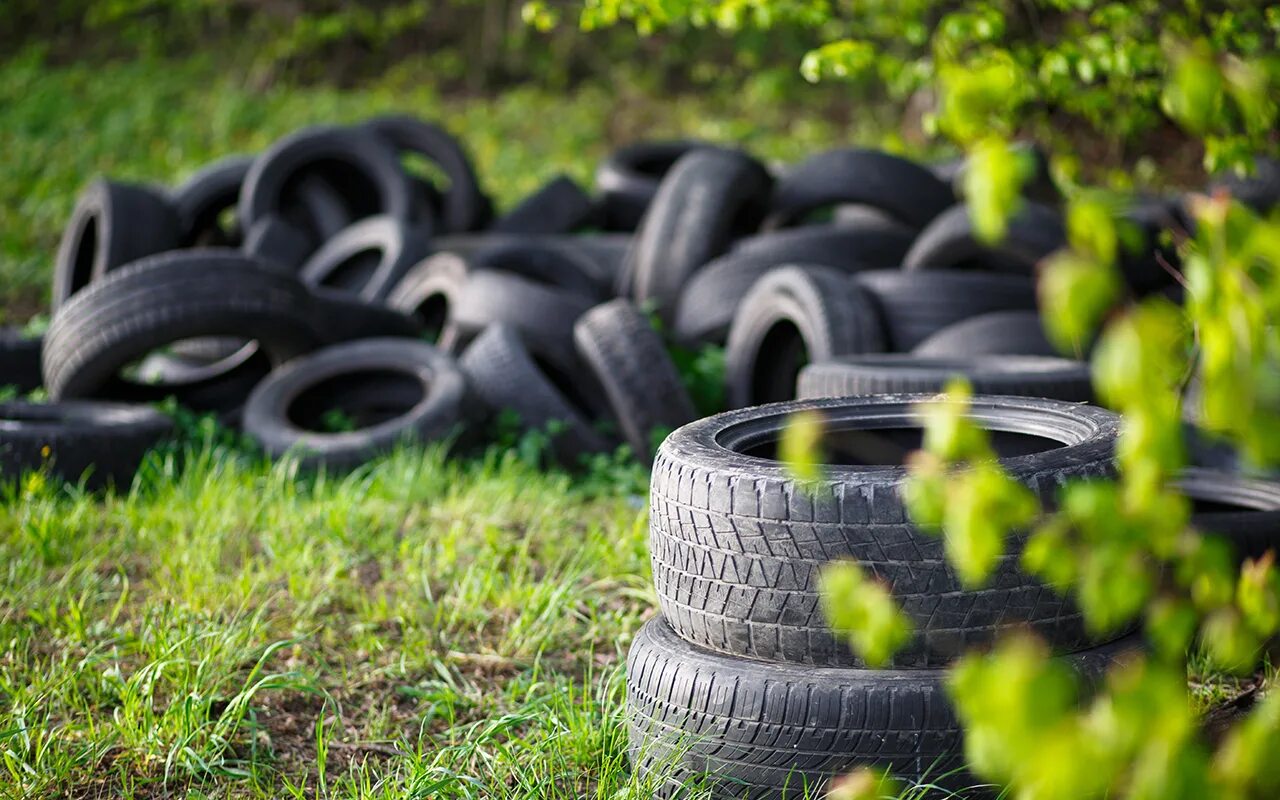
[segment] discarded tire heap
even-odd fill
[[[653,572],[663,615],[643,627],[630,652],[628,675],[633,764],[669,797],[688,781],[709,780],[715,797],[797,797],[855,764],[876,763],[905,777],[964,787],[960,734],[941,687],[942,669],[966,648],[984,645],[1010,626],[1029,627],[1053,645],[1090,683],[1128,643],[1090,641],[1074,608],[1018,569],[1018,536],[988,589],[964,592],[943,560],[941,543],[912,527],[902,505],[903,455],[920,443],[914,403],[963,374],[978,391],[969,414],[990,431],[1006,468],[1049,503],[1062,480],[1109,474],[1117,420],[1092,406],[1087,365],[1059,356],[1045,338],[1036,308],[1034,264],[1065,241],[1051,186],[1041,175],[999,247],[981,243],[951,184],[957,166],[932,167],[873,150],[834,149],[775,172],[742,151],[698,142],[646,143],[620,149],[599,165],[593,194],[561,176],[497,216],[460,142],[430,122],[394,115],[347,127],[308,127],[256,154],[218,160],[171,190],[99,179],[81,195],[55,260],[52,319],[42,342],[0,335],[0,370],[22,391],[44,387],[51,403],[0,403],[0,473],[9,478],[38,467],[90,486],[127,485],[146,450],[170,432],[170,419],[147,405],[166,398],[239,426],[272,457],[294,453],[305,467],[349,469],[403,441],[469,443],[492,417],[513,416],[522,430],[546,433],[549,455],[568,467],[625,443],[646,462],[668,430],[654,462],[650,523]],[[887,582],[919,632],[888,670],[867,670],[825,623],[814,582],[824,563],[850,557]],[[1194,468],[1183,479],[1206,527],[1235,535],[1245,555],[1272,547],[1280,520],[1280,488],[1221,471]],[[1135,201],[1126,214],[1146,238],[1120,265],[1133,295],[1174,290],[1163,264],[1178,258],[1158,231],[1186,225],[1179,198]],[[827,471],[821,485],[800,490],[773,453],[788,413],[814,409],[826,418]],[[699,420],[666,346],[725,346],[727,412]],[[1278,187],[1264,182],[1240,193],[1256,204],[1274,204]],[[440,180],[406,167],[414,158],[429,161]]]

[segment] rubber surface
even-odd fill
[[[676,141],[639,142],[616,150],[599,163],[595,175],[595,188],[601,199],[602,222],[607,230],[635,231],[658,190],[661,180],[679,158],[694,149],[711,146],[705,143],[691,140]]]
[[[440,168],[448,178],[448,187],[441,191],[432,184],[426,184],[440,194],[439,230],[454,233],[478,230],[487,225],[492,216],[492,204],[481,188],[472,163],[461,142],[439,126],[407,115],[388,115],[369,120],[363,126],[388,140],[400,153],[414,153],[427,158]]]
[[[885,344],[884,326],[873,300],[842,271],[819,267],[781,267],[768,272],[752,286],[735,313],[725,352],[726,401],[731,409],[794,398],[796,378],[802,366],[811,361],[824,361],[847,354],[883,351]]]
[[[860,356],[847,356],[808,365],[801,370],[797,385],[797,397],[803,399],[917,392],[942,392],[953,377],[965,377],[975,393],[1047,398],[1077,402],[1091,402],[1093,398],[1090,368],[1087,363],[1060,358],[1027,356],[930,357],[898,354],[873,354]]]
[[[295,454],[304,468],[351,469],[403,442],[423,443],[441,440],[457,430],[466,417],[466,380],[454,360],[428,344],[412,340],[371,338],[328,347],[288,362],[259,383],[246,402],[243,414],[243,429],[272,457]],[[330,433],[319,429],[326,413],[341,412],[351,419],[357,429]],[[359,387],[364,393],[353,396],[350,390]]]
[[[171,202],[181,223],[181,240],[184,247],[202,246],[206,247],[233,246],[240,244],[243,232],[237,225],[223,226],[221,218],[224,213],[235,209],[242,184],[253,160],[253,155],[232,155],[211,162],[194,173],[171,193]]]
[[[492,223],[490,230],[495,233],[510,234],[568,234],[590,225],[595,219],[595,206],[589,195],[574,181],[566,175],[559,175],[522,200],[512,209]]]
[[[389,307],[414,317],[426,336],[445,352],[456,353],[457,330],[449,324],[455,307],[464,290],[470,271],[470,266],[464,258],[451,252],[438,252],[410,268],[391,291],[386,302]]]
[[[43,361],[45,384],[52,399],[97,398],[151,403],[172,395],[192,408],[208,408],[210,400],[201,397],[205,388],[217,393],[218,384],[238,378],[243,372],[281,363],[314,348],[323,340],[313,326],[313,300],[300,282],[232,250],[181,250],[147,258],[116,271],[76,295],[54,313],[44,340]],[[122,371],[151,352],[188,338],[235,336],[256,340],[259,351],[196,383],[176,385],[137,383],[124,378]]]
[[[771,230],[799,223],[807,214],[822,208],[839,204],[862,204],[881,210],[896,220],[914,229],[922,228],[954,202],[951,188],[922,166],[906,159],[876,150],[856,149],[836,149],[814,155],[793,167],[778,180],[770,205],[770,212],[764,223],[764,229]]]
[[[594,430],[582,405],[571,401],[566,391],[569,387],[541,368],[513,330],[504,325],[492,325],[471,343],[459,362],[475,394],[495,416],[508,412],[515,416],[522,431],[549,433],[550,454],[564,466],[577,466],[584,456],[611,450],[611,442]]]
[[[81,194],[63,235],[55,258],[50,304],[55,309],[76,293],[115,269],[144,257],[174,249],[181,244],[181,221],[166,195],[149,187],[99,179],[90,184]]]
[[[735,232],[752,231],[759,224],[772,180],[763,166],[743,154],[724,150],[697,149],[680,158],[664,179],[637,234],[621,276],[630,282],[630,296],[639,304],[650,307],[669,320],[681,290],[694,271],[727,249]]]
[[[376,216],[361,220],[330,239],[306,261],[299,272],[303,281],[312,286],[324,286],[348,292],[370,302],[383,301],[411,267],[426,256],[430,248],[430,227],[408,225],[392,217]]]
[[[958,791],[980,783],[963,769],[963,735],[947,696],[944,670],[869,670],[766,663],[716,654],[682,641],[661,616],[644,624],[633,642],[627,661],[627,703],[632,766],[644,781],[654,783],[655,798],[706,797],[689,789],[707,788],[710,800],[776,800],[824,797],[826,782],[859,766],[878,766],[911,783],[925,782]],[[1130,639],[1062,658],[1075,672],[1086,696],[1100,684],[1107,669],[1137,647]],[[989,793],[965,791],[961,797],[984,797]]]
[[[1200,531],[1224,537],[1232,546],[1239,560],[1259,558],[1270,550],[1280,557],[1280,482],[1250,478],[1224,471],[1192,467],[1183,470],[1175,484],[1193,502],[1192,523]]]
[[[999,311],[972,317],[942,328],[918,344],[912,351],[916,355],[933,357],[956,356],[975,356],[993,354],[1044,356],[1058,356],[1059,352],[1047,339],[1039,313],[1035,311]]]
[[[909,520],[901,498],[907,472],[901,461],[918,443],[921,422],[914,405],[936,395],[881,395],[873,397],[796,401],[727,412],[686,425],[666,439],[655,460],[651,483],[650,548],[654,579],[662,611],[679,635],[697,646],[749,658],[817,665],[859,665],[845,643],[831,632],[819,603],[818,575],[825,564],[847,557],[886,583],[917,633],[896,657],[893,666],[920,667],[944,665],[971,647],[987,644],[1007,628],[1026,626],[1059,651],[1073,651],[1089,643],[1077,609],[1019,568],[1022,537],[1012,535],[985,588],[965,592],[945,558],[942,538],[918,530]],[[1117,415],[1094,407],[1041,399],[975,396],[968,416],[984,428],[1000,432],[995,443],[1005,469],[1051,507],[1064,481],[1113,475],[1112,456],[1119,423]],[[790,415],[803,410],[821,414],[825,421],[823,478],[803,487],[772,453]]]
[[[902,262],[904,270],[961,269],[1001,272],[1032,276],[1037,264],[1042,258],[1066,245],[1066,233],[1059,213],[1047,206],[1026,202],[1007,222],[1005,234],[998,243],[989,243],[983,240],[976,231],[967,205],[956,205],[939,215],[922,230]]]
[[[145,453],[171,432],[173,425],[168,417],[149,407],[97,402],[71,402],[44,404],[21,402],[0,402],[0,480],[10,483],[30,471],[45,470],[59,479],[97,489],[111,486],[127,490]]]
[[[582,316],[574,326],[574,336],[578,353],[591,370],[606,394],[613,416],[622,430],[625,439],[641,462],[649,463],[656,448],[655,436],[663,436],[697,417],[694,406],[660,337],[645,317],[626,299],[618,299],[596,307]]]
[[[880,307],[889,341],[889,350],[896,352],[910,351],[934,333],[958,321],[994,311],[1036,309],[1035,283],[1026,276],[957,271],[862,271],[854,279],[871,293]]]
[[[43,337],[27,337],[17,328],[0,328],[0,386],[8,386],[20,393],[26,393],[41,387],[43,382],[42,369],[42,357]]]

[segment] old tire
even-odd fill
[[[940,329],[915,346],[911,353],[924,357],[964,357],[1002,354],[1052,357],[1060,355],[1058,351],[1047,339],[1039,313],[1035,311],[998,311],[969,318]]]
[[[610,451],[611,443],[593,429],[586,406],[580,401],[571,400],[572,376],[566,379],[542,368],[514,330],[504,325],[493,325],[476,338],[465,351],[459,362],[475,395],[496,417],[504,412],[514,414],[522,431],[548,433],[551,455],[563,466],[578,466],[584,457]]]
[[[767,273],[751,287],[739,306],[730,329],[725,353],[726,371],[726,398],[731,409],[794,398],[795,382],[800,369],[808,362],[826,361],[841,355],[883,351],[885,342],[882,323],[875,305],[847,274],[825,267],[781,267]]]
[[[910,351],[934,333],[961,320],[995,311],[1036,309],[1035,283],[1026,276],[958,271],[922,271],[912,272],[885,270],[860,272],[854,279],[872,295],[880,308],[888,337],[889,350],[893,352]]]
[[[254,388],[244,406],[243,428],[272,458],[295,453],[304,467],[347,471],[404,442],[422,443],[442,440],[456,432],[465,419],[467,390],[464,376],[454,360],[427,343],[406,339],[371,338],[327,347],[293,360],[274,371]],[[350,416],[356,430],[337,432],[320,430],[326,414],[335,410]],[[359,387],[359,395],[349,391]]]
[[[806,399],[884,394],[942,392],[954,377],[964,377],[977,394],[1037,397],[1079,402],[1091,402],[1093,397],[1089,364],[1061,358],[1026,356],[931,357],[897,354],[870,354],[857,356],[847,356],[808,365],[801,370],[797,385],[797,399]]]
[[[237,246],[242,240],[242,230],[236,225],[224,226],[221,218],[226,212],[235,210],[243,180],[253,162],[253,155],[233,155],[214,161],[192,174],[171,193],[172,203],[180,220],[182,233],[182,247],[206,247]]]
[[[990,244],[982,240],[976,230],[967,205],[955,205],[935,218],[920,233],[901,264],[904,270],[966,269],[1009,273],[1032,276],[1039,260],[1066,245],[1066,233],[1060,214],[1049,207],[1033,203],[1026,203],[1008,220],[1005,235],[998,244]]]
[[[721,655],[684,642],[661,616],[644,624],[633,641],[627,660],[627,704],[632,767],[658,798],[705,797],[693,788],[709,790],[709,800],[798,800],[823,796],[827,782],[860,766],[878,766],[911,783],[964,791],[980,783],[964,769],[963,732],[947,696],[945,670],[876,670],[767,663]],[[1100,685],[1107,669],[1136,647],[1130,639],[1062,657],[1075,673],[1086,696]]]
[[[177,248],[181,243],[182,226],[178,216],[167,196],[149,187],[97,179],[82,192],[62,237],[55,259],[52,283],[52,307],[56,309],[73,295],[117,268],[145,257]]]
[[[559,175],[519,202],[516,206],[493,222],[489,231],[498,234],[540,235],[568,234],[590,225],[595,218],[595,206],[591,198],[577,183],[567,176]]]
[[[1260,558],[1270,550],[1280,556],[1280,482],[1249,478],[1231,472],[1201,468],[1186,468],[1174,483],[1192,503],[1192,525],[1201,531],[1224,538],[1229,542],[1239,560]]]
[[[111,486],[127,490],[145,453],[171,432],[173,425],[168,417],[149,407],[111,403],[74,401],[48,404],[21,402],[0,402],[0,478],[7,483],[16,480],[27,472],[47,469],[51,474],[71,483],[83,482],[90,490]]]
[[[312,286],[324,286],[349,293],[369,302],[382,302],[410,268],[426,256],[429,250],[429,229],[410,226],[392,217],[379,216],[363,219],[337,234],[307,259],[300,272],[303,282]]]
[[[772,179],[762,165],[742,154],[722,150],[698,149],[682,157],[665,177],[637,234],[622,275],[631,281],[630,296],[640,305],[653,307],[664,319],[669,320],[681,290],[694,271],[727,249],[735,233],[753,231],[759,223]]]
[[[679,429],[664,442],[655,461],[651,486],[650,553],[661,610],[681,637],[701,647],[748,658],[815,665],[857,666],[859,662],[829,627],[819,601],[818,576],[823,565],[848,558],[885,583],[915,627],[916,635],[894,658],[895,667],[943,666],[974,645],[985,645],[1008,628],[1027,627],[1060,651],[1069,652],[1089,645],[1080,614],[1072,604],[1021,570],[1019,562],[1023,538],[1014,534],[985,588],[965,592],[944,556],[942,538],[920,531],[910,522],[901,497],[907,473],[901,462],[919,443],[923,426],[915,404],[936,395],[880,395],[872,397],[797,401],[733,411],[703,419]],[[967,417],[988,430],[1005,470],[1050,506],[1064,481],[1109,476],[1119,418],[1103,409],[1045,399],[975,396]],[[811,410],[825,419],[823,476],[802,486],[775,454],[776,444],[791,414]]]
[[[616,150],[599,163],[595,175],[595,188],[600,197],[604,225],[607,230],[633,231],[639,226],[644,215],[657,192],[661,181],[677,160],[693,149],[711,146],[697,141],[658,141],[636,143]]]
[[[614,417],[637,458],[648,464],[656,447],[655,435],[663,435],[693,420],[697,415],[692,402],[660,337],[645,317],[626,299],[618,299],[596,307],[582,316],[574,326],[574,337],[578,353],[592,371],[597,381],[603,388]]]

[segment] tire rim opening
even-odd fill
[[[405,415],[425,398],[426,388],[420,380],[408,374],[386,369],[370,369],[343,373],[309,385],[295,396],[285,411],[290,423],[303,430],[320,433],[342,433],[370,428]]]

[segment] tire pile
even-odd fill
[[[1033,279],[1036,261],[1064,244],[1064,227],[1043,169],[1000,246],[982,244],[952,185],[964,165],[925,166],[876,150],[833,149],[776,172],[740,150],[696,142],[646,143],[619,150],[599,165],[594,193],[561,176],[497,216],[460,142],[430,122],[394,115],[348,127],[304,128],[257,154],[215,162],[172,190],[100,179],[81,196],[56,259],[51,323],[42,341],[0,338],[7,380],[25,390],[43,386],[52,402],[0,405],[0,475],[42,467],[92,486],[127,483],[146,449],[168,433],[170,420],[147,405],[166,398],[239,426],[271,456],[296,455],[304,466],[347,470],[404,440],[468,445],[496,417],[547,436],[549,455],[568,467],[624,444],[653,467],[650,525],[653,572],[662,614],[639,631],[627,664],[633,764],[671,797],[688,781],[709,780],[714,797],[797,797],[857,764],[875,763],[905,777],[964,787],[960,731],[941,686],[942,669],[959,654],[1015,627],[1036,631],[1090,683],[1132,642],[1087,637],[1077,609],[1019,569],[1017,536],[988,589],[964,591],[943,558],[941,542],[914,529],[902,505],[903,458],[921,439],[914,404],[961,373],[978,391],[969,414],[991,433],[1006,468],[1048,503],[1063,480],[1110,475],[1118,419],[1093,406],[1087,365],[1055,354],[1041,328]],[[887,670],[866,669],[827,625],[815,586],[823,564],[853,558],[889,585],[918,633]],[[1241,551],[1252,556],[1275,544],[1280,509],[1276,484],[1194,469],[1183,480],[1211,530],[1236,531]],[[1146,239],[1120,265],[1133,295],[1177,291],[1164,265],[1177,259],[1158,231],[1186,224],[1177,198],[1136,200],[1126,214]],[[727,412],[699,420],[667,345],[725,346]],[[825,417],[825,478],[818,487],[798,487],[774,453],[788,415],[807,408]],[[1274,203],[1276,187],[1247,196]]]

